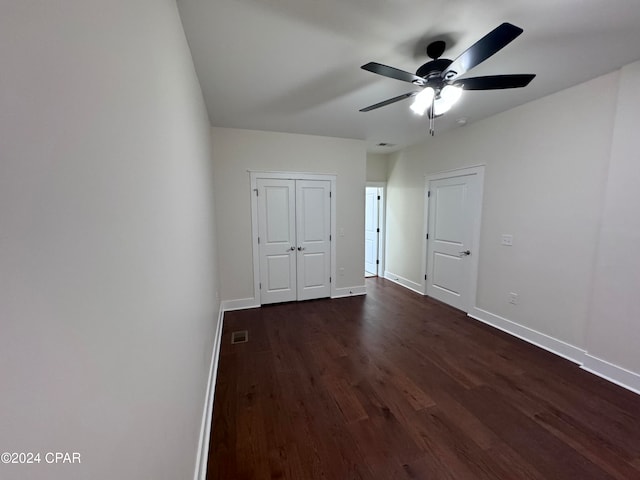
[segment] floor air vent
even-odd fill
[[[247,329],[242,331],[238,331],[232,332],[231,343],[234,344],[240,343],[244,343],[248,341],[248,333]]]

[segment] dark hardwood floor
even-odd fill
[[[584,371],[572,363],[469,318],[465,314],[379,278],[366,279],[368,296],[275,305],[258,309],[226,313],[215,398],[208,473],[208,480],[277,479],[305,480],[396,479],[563,479],[640,479],[640,397]],[[231,345],[231,332],[247,329],[249,342]]]

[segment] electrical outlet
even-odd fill
[[[510,292],[509,294],[509,298],[508,303],[512,304],[513,305],[517,305],[518,301],[518,294],[516,293]]]
[[[506,246],[513,246],[513,235],[509,234],[502,234],[501,239],[501,245]]]

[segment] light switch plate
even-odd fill
[[[509,234],[502,234],[501,239],[501,245],[506,246],[512,246],[513,244],[513,235]]]

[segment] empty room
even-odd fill
[[[0,479],[19,480],[480,479],[640,479],[640,229],[640,157],[636,129],[640,119],[640,5],[630,0],[545,2],[241,0],[0,0]]]

